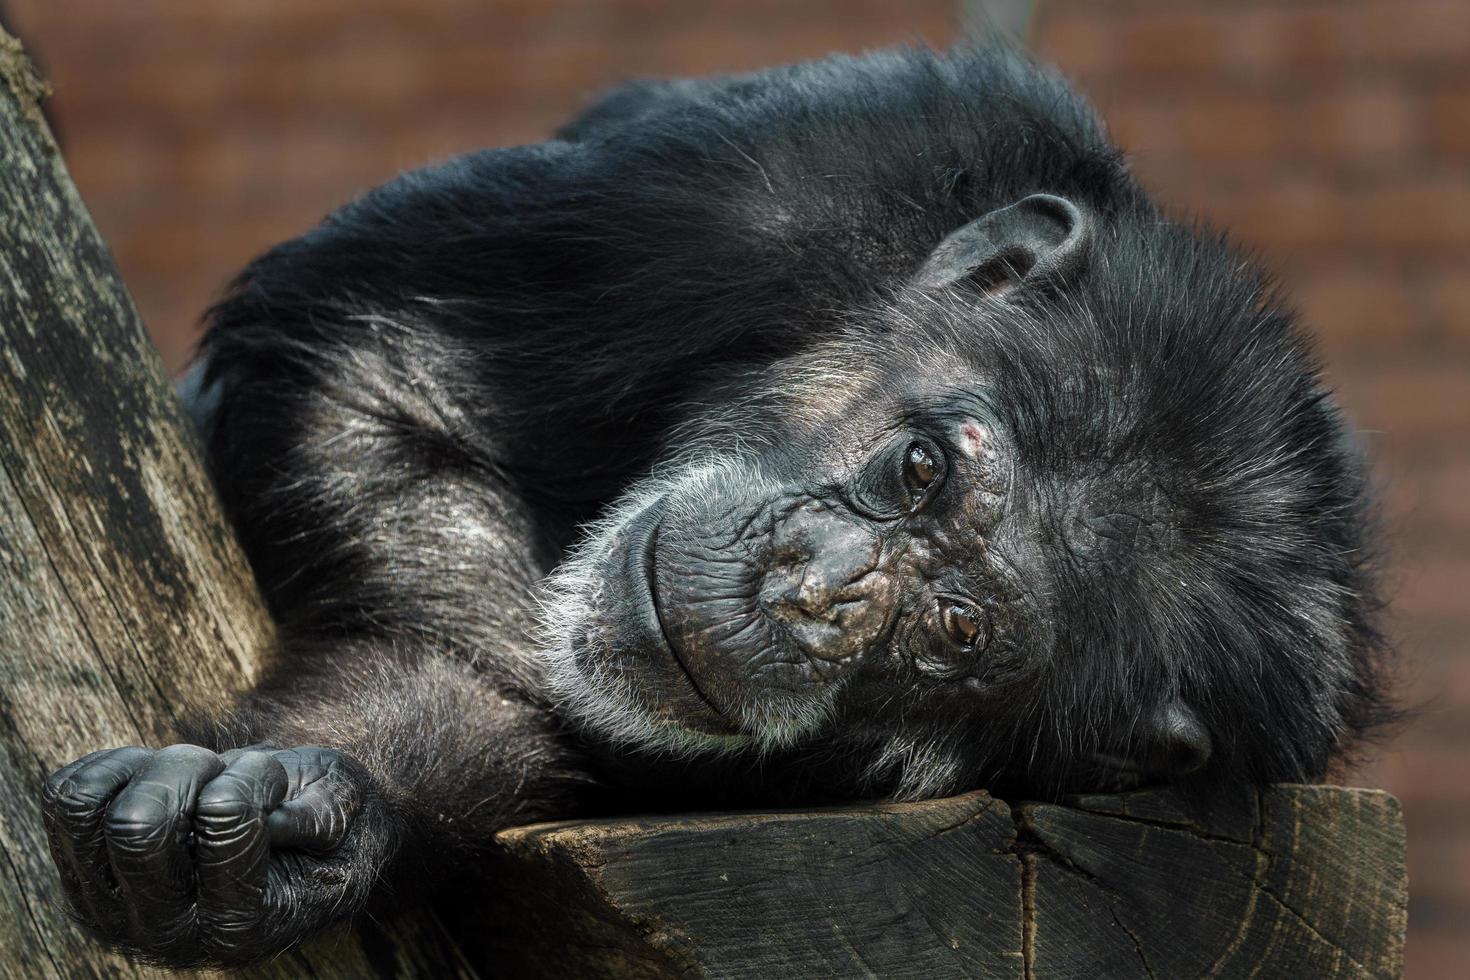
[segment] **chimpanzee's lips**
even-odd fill
[[[1147,782],[1146,775],[1138,763],[1125,755],[1103,752],[1092,753],[1091,759],[1094,774],[1102,784],[1096,788],[1105,791],[1115,791],[1135,788]]]
[[[698,719],[708,724],[712,734],[736,734],[738,730],[705,692],[666,629],[660,607],[656,553],[662,510],[660,502],[652,505],[635,519],[635,526],[629,536],[629,577],[639,591],[638,602],[643,611],[649,638],[660,645],[706,712],[699,713],[713,716]]]

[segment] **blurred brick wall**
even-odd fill
[[[632,77],[739,70],[910,40],[947,44],[955,34],[955,0],[594,0],[0,0],[0,11],[27,43],[56,90],[51,105],[69,167],[171,369],[185,362],[199,315],[232,273],[265,247],[301,232],[332,208],[398,172],[468,149],[540,140],[604,86]]]
[[[1330,376],[1375,456],[1385,487],[1392,567],[1393,635],[1405,658],[1411,697],[1426,703],[1423,715],[1379,762],[1353,780],[1389,789],[1403,801],[1409,832],[1411,927],[1407,975],[1411,978],[1470,978],[1470,0],[1338,0],[1327,2],[1172,0],[1042,0],[1034,26],[1036,45],[1097,102],[1142,179],[1168,203],[1229,228],[1273,263],[1320,337]]]
[[[1354,778],[1392,790],[1403,800],[1410,829],[1411,978],[1470,978],[1470,376],[1470,0],[1243,0],[1041,0],[1035,22],[1037,44],[1098,102],[1147,183],[1167,201],[1229,227],[1274,263],[1321,336],[1332,380],[1367,437],[1386,482],[1393,557],[1394,636],[1409,663],[1410,697],[1434,702],[1377,765]],[[0,0],[11,24],[28,39],[57,90],[52,104],[70,166],[171,368],[185,360],[197,317],[229,275],[258,251],[305,228],[331,207],[403,169],[474,147],[539,139],[601,86],[625,77],[747,68],[912,39],[946,43],[956,32],[954,0],[494,0]]]

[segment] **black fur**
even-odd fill
[[[613,92],[544,144],[477,153],[395,179],[251,264],[212,315],[203,347],[213,473],[283,633],[276,674],[231,717],[203,724],[192,739],[218,751],[251,744],[331,746],[362,767],[366,803],[337,853],[354,881],[424,879],[481,851],[495,829],[520,821],[706,797],[755,803],[893,793],[925,795],[983,783],[1045,796],[1173,772],[1206,783],[1314,779],[1384,720],[1364,470],[1298,329],[1257,268],[1214,235],[1169,221],[1139,189],[1088,107],[1056,77],[1005,50],[891,51],[703,82],[641,83]],[[881,664],[850,628],[807,643],[800,618],[739,663],[710,629],[698,583],[726,577],[755,593],[785,568],[777,539],[798,541],[807,562],[882,545],[877,590],[844,600],[885,615]],[[1070,203],[1085,222],[1085,248],[1044,278],[1009,250],[987,271],[920,288],[914,278],[942,238],[1037,193]],[[982,490],[906,518],[857,518],[888,477],[880,445],[893,431],[984,435],[971,461],[948,450],[949,480]],[[618,701],[602,668],[637,645],[627,557],[646,524],[664,627],[692,662],[698,700],[669,667]],[[188,946],[102,928],[106,938],[173,961],[253,959],[357,908],[366,888],[300,888],[287,928]],[[971,661],[934,642],[900,567],[934,593],[974,592],[986,639]],[[1202,751],[1184,764],[1152,754],[1161,746]],[[736,534],[713,558],[703,527]],[[819,648],[821,664],[785,654]]]

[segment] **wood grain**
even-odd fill
[[[525,976],[642,977],[1012,977],[1016,978],[1397,977],[1401,969],[1406,913],[1402,823],[1396,801],[1379,791],[1284,785],[1204,803],[1161,792],[1079,798],[1070,805],[1006,804],[982,792],[926,803],[815,811],[549,824],[502,832],[503,865],[495,877],[516,886],[479,915],[483,927],[466,951],[473,961]]]

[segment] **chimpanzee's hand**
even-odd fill
[[[352,760],[328,748],[304,747],[282,750],[254,747],[218,754],[194,745],[178,744],[159,750],[131,747],[95,752],[51,774],[43,789],[43,812],[52,852],[69,899],[84,922],[106,942],[177,966],[205,962],[236,963],[271,955],[359,905],[377,868],[354,852],[360,835],[351,832],[368,796],[368,778]]]

